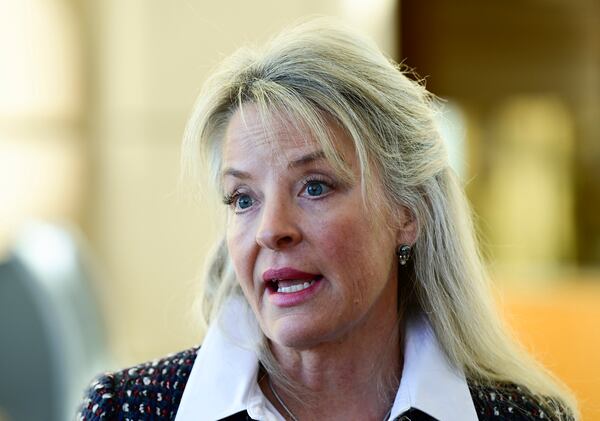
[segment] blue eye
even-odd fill
[[[307,187],[306,192],[311,196],[317,196],[322,194],[323,192],[323,185],[319,183],[313,182],[311,182]]]
[[[253,202],[252,198],[249,195],[245,194],[241,194],[237,197],[236,204],[239,209],[246,209],[252,206]]]
[[[307,181],[305,190],[307,195],[313,197],[317,197],[327,193],[330,188],[327,184],[321,181],[315,181]]]

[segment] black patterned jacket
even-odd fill
[[[119,372],[102,375],[91,384],[78,415],[78,420],[92,421],[101,420],[137,421],[142,420],[170,420],[174,419],[197,353],[197,347],[164,358],[136,366]],[[500,389],[476,386],[469,382],[469,388],[479,420],[549,420],[554,418],[542,411],[531,394],[516,385]],[[396,420],[401,421],[429,421],[433,418],[417,410],[410,410]],[[227,421],[246,421],[251,419],[243,412],[226,418]]]

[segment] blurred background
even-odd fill
[[[315,14],[338,16],[372,36],[389,56],[413,68],[430,90],[445,100],[439,124],[446,137],[453,165],[463,180],[474,209],[483,249],[491,270],[501,310],[523,343],[578,395],[585,420],[600,420],[600,215],[600,2],[594,0],[417,1],[373,0],[204,1],[132,0],[0,0],[0,374],[0,420],[70,420],[86,384],[100,371],[122,367],[199,344],[203,333],[192,303],[199,289],[198,276],[205,256],[222,228],[222,209],[213,196],[190,201],[178,192],[179,148],[185,122],[204,79],[221,59],[245,43],[259,43],[297,18]]]

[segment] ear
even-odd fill
[[[418,223],[415,216],[411,210],[402,205],[398,211],[397,221],[399,222],[396,235],[396,241],[398,245],[405,244],[413,246],[416,241],[418,233]]]

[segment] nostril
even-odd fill
[[[256,242],[262,247],[278,251],[292,246],[300,242],[302,237],[299,229],[295,224],[283,221],[284,220],[273,218],[269,219],[265,217],[263,222],[256,235]]]
[[[277,240],[278,245],[284,245],[292,243],[294,241],[292,237],[292,236],[287,235],[279,238]]]

